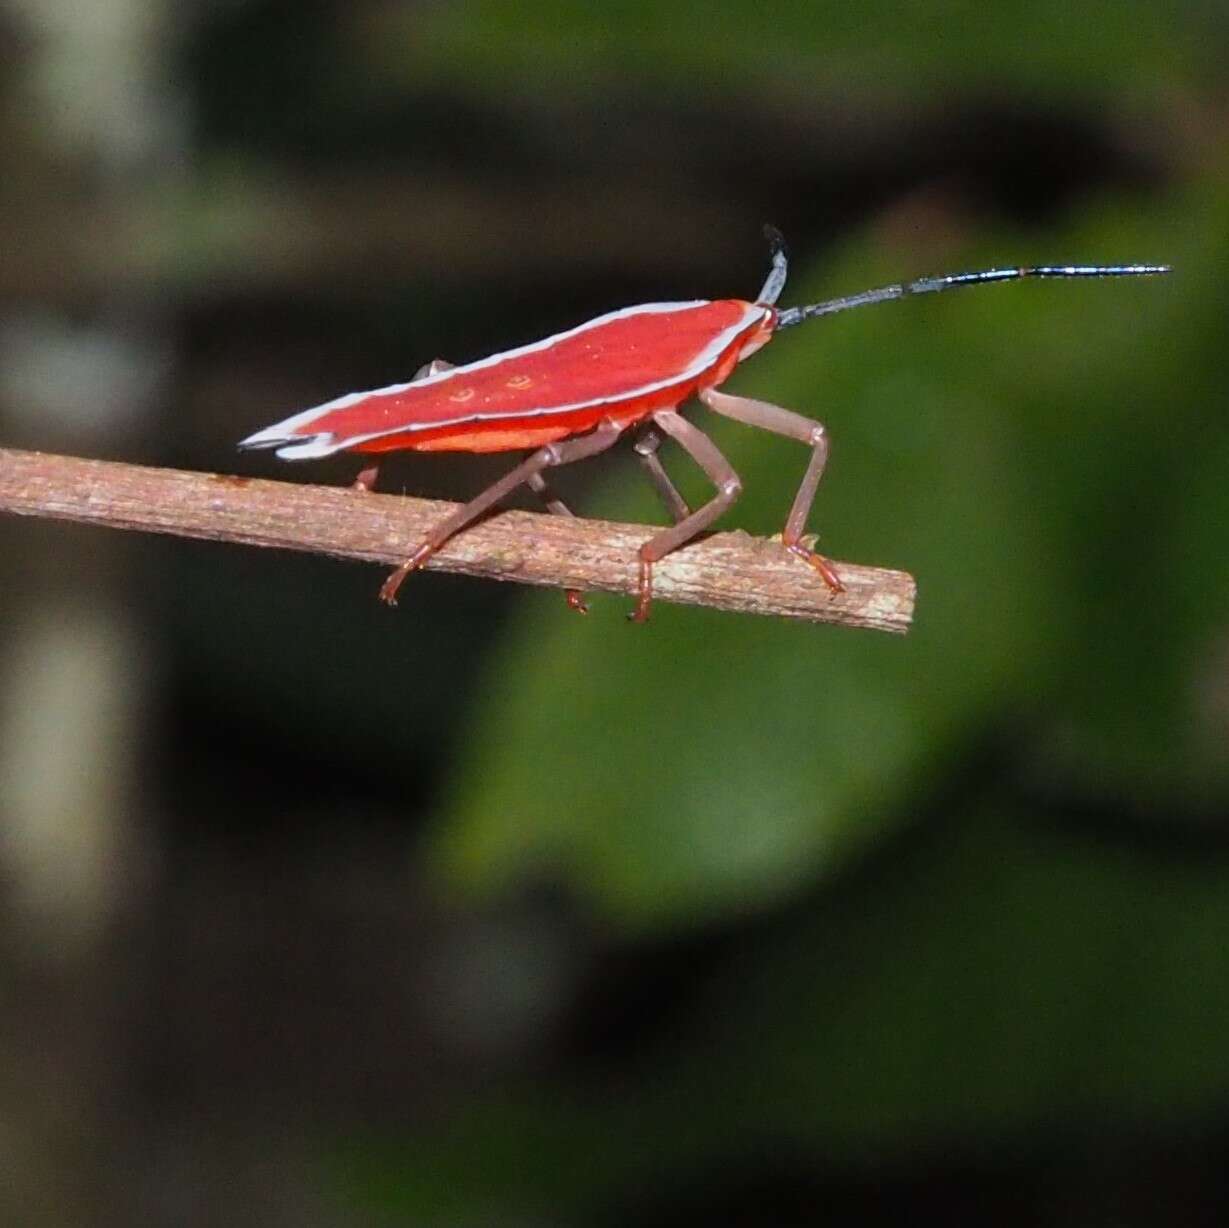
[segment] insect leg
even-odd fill
[[[712,499],[671,527],[654,536],[640,548],[640,590],[636,608],[629,617],[634,621],[642,622],[647,619],[652,597],[652,564],[689,541],[719,518],[741,493],[741,482],[731,466],[713,443],[697,428],[672,409],[654,412],[653,421],[687,451],[717,487],[717,493]]]
[[[540,473],[534,473],[527,480],[527,484],[533,493],[539,497],[548,511],[555,515],[570,516],[575,514],[559,499],[553,495],[547,483]]]
[[[374,461],[367,465],[357,474],[352,486],[354,490],[365,493],[369,492],[373,489],[378,477],[380,462]]]
[[[665,504],[672,519],[677,523],[691,514],[691,510],[664,468],[657,454],[663,440],[662,435],[651,427],[641,432],[632,447],[643,464],[657,493]],[[545,479],[539,472],[529,479],[528,484],[553,514],[572,515],[571,511],[559,500],[551,496]],[[569,607],[583,613],[588,613],[588,608],[579,590],[565,590]]]
[[[642,432],[633,445],[633,449],[644,465],[657,492],[665,504],[672,519],[677,523],[691,514],[691,510],[662,465],[657,453],[663,441],[660,433],[650,428]],[[571,511],[559,500],[551,496],[548,485],[539,472],[528,479],[528,484],[553,514],[572,515]],[[569,607],[586,614],[589,609],[579,590],[565,590]]]
[[[782,541],[787,549],[813,566],[833,594],[845,591],[844,587],[830,561],[800,543],[807,517],[826,464],[829,448],[827,434],[823,425],[794,412],[763,401],[722,393],[712,388],[699,393],[699,399],[714,412],[748,425],[809,444],[812,449],[811,458],[782,531]]]
[[[670,515],[676,523],[686,518],[692,511],[666,472],[657,454],[663,439],[658,432],[650,428],[641,433],[633,445],[633,449],[643,464],[656,491],[665,504]]]
[[[366,493],[372,490],[378,477],[380,462],[374,459],[370,464],[364,467],[357,476],[353,484],[353,489]],[[420,367],[412,378],[412,382],[451,368],[454,364],[441,359],[437,359]]]
[[[546,468],[568,463],[594,455],[609,447],[619,438],[624,428],[606,419],[591,433],[576,438],[549,444],[539,449],[507,474],[433,528],[414,552],[403,564],[391,573],[380,590],[380,597],[390,605],[394,605],[397,591],[407,575],[419,568],[454,535],[471,523],[512,491]]]
[[[548,485],[540,472],[530,474],[527,483],[531,490],[537,495],[552,514],[566,516],[575,515],[561,500],[553,496]],[[589,609],[581,591],[577,589],[565,589],[565,597],[569,608],[581,614],[587,614]]]

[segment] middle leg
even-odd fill
[[[633,449],[647,472],[651,482],[676,524],[691,514],[691,509],[665,470],[657,454],[663,440],[658,431],[650,427],[642,432],[633,445]]]
[[[717,492],[711,500],[652,538],[640,548],[640,590],[636,608],[630,616],[633,621],[642,622],[647,620],[652,598],[652,565],[702,532],[725,512],[741,494],[741,482],[730,464],[708,437],[674,410],[661,410],[653,414],[653,421],[691,455],[717,487]]]
[[[690,508],[665,470],[657,454],[663,441],[662,433],[651,427],[641,431],[632,448],[645,468],[655,489],[676,524],[691,515]],[[537,472],[528,479],[528,485],[552,514],[569,516],[573,515],[570,509],[552,493],[543,473]],[[588,606],[579,590],[569,589],[564,591],[568,606],[580,613],[588,613]]]

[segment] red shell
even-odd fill
[[[283,421],[244,440],[241,447],[278,447],[280,457],[322,456],[341,450],[380,452],[400,449],[492,451],[533,446],[587,430],[606,418],[627,426],[657,409],[678,405],[700,389],[724,382],[736,363],[769,340],[777,316],[773,308],[736,299],[643,305],[614,312],[547,339],[400,385],[344,396]]]

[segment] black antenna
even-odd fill
[[[1169,265],[1130,265],[1096,266],[1064,265],[994,269],[976,272],[923,277],[913,281],[891,285],[807,306],[789,308],[779,312],[775,327],[777,331],[816,317],[834,314],[850,309],[927,293],[936,293],[956,287],[1010,281],[1028,278],[1094,278],[1161,275],[1172,271]],[[777,255],[774,250],[774,268],[764,289],[770,288],[777,270],[776,265]],[[761,301],[772,302],[761,295]]]

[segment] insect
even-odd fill
[[[573,514],[549,490],[546,471],[603,452],[629,430],[636,430],[634,449],[675,523],[650,537],[639,549],[639,594],[631,619],[644,622],[652,604],[652,565],[706,530],[736,501],[742,489],[737,473],[709,438],[677,411],[692,396],[713,412],[797,441],[810,448],[810,458],[781,533],[783,547],[815,570],[834,596],[845,590],[832,563],[802,542],[806,520],[829,455],[825,426],[790,409],[718,390],[737,366],[782,331],[808,320],[866,305],[965,286],[1022,279],[1139,276],[1169,272],[1168,266],[1139,264],[1107,266],[1064,265],[1004,268],[920,278],[810,305],[781,309],[775,306],[787,279],[787,258],[780,234],[768,227],[772,266],[757,299],[652,303],[617,310],[540,341],[457,366],[438,359],[422,367],[408,383],[343,396],[297,414],[242,440],[241,448],[275,448],[282,459],[308,459],[345,451],[375,455],[399,450],[488,452],[533,448],[527,459],[435,526],[384,583],[379,596],[392,606],[402,582],[450,539],[523,484],[536,493],[554,514]],[[658,451],[666,436],[681,446],[713,482],[717,493],[699,508],[690,509],[662,466]],[[371,490],[379,461],[361,471],[355,487]],[[586,611],[580,592],[567,590],[568,605]]]

